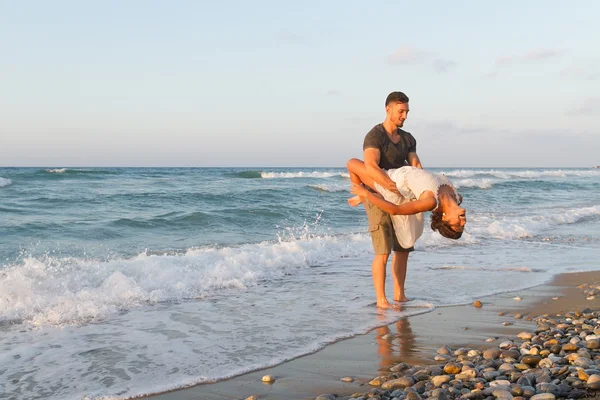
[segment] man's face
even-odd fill
[[[396,102],[394,103],[390,103],[386,108],[387,118],[392,122],[398,127],[403,127],[404,122],[407,118],[409,110],[409,103],[400,103]]]

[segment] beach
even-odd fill
[[[600,295],[590,300],[584,293],[584,288],[600,284],[600,270],[580,273],[569,273],[558,275],[549,282],[532,288],[480,298],[483,307],[479,308],[470,305],[440,307],[429,313],[411,316],[373,330],[366,334],[332,344],[315,353],[295,359],[272,368],[257,371],[213,384],[205,384],[186,389],[149,397],[154,400],[177,400],[200,399],[212,400],[245,399],[253,395],[260,399],[312,399],[324,393],[342,396],[360,392],[368,392],[372,387],[367,383],[401,361],[413,365],[444,365],[434,359],[439,348],[446,345],[453,349],[464,347],[483,350],[492,347],[524,331],[532,331],[535,327],[534,318],[545,314],[554,315],[588,308],[600,310]],[[275,378],[274,383],[262,383],[261,378],[268,374]],[[352,377],[354,382],[341,382],[343,377]]]

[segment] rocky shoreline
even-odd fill
[[[555,315],[546,314],[535,318],[538,327],[531,332],[522,332],[494,347],[482,349],[464,348],[451,349],[448,345],[441,346],[435,358],[439,365],[409,365],[403,362],[395,365],[389,369],[389,373],[374,378],[368,384],[374,387],[367,392],[343,396],[332,394],[320,394],[315,400],[363,399],[384,400],[418,400],[427,399],[450,400],[456,399],[473,400],[491,400],[528,399],[539,400],[572,399],[593,396],[600,392],[600,311],[587,308],[581,310]],[[588,300],[600,294],[600,285],[579,285]],[[345,376],[346,381],[353,378]]]

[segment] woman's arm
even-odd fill
[[[436,201],[434,197],[404,203],[399,205],[394,204],[379,197],[372,193],[362,186],[354,184],[352,184],[351,192],[365,198],[382,210],[394,215],[412,215],[421,212],[433,210],[436,206]]]

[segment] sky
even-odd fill
[[[0,166],[308,166],[343,167],[350,157],[361,157],[364,135],[385,118],[384,98],[392,91],[404,91],[410,99],[410,115],[403,127],[417,138],[417,152],[425,167],[582,167],[600,165],[600,54],[598,50],[600,3],[594,0],[564,1],[362,1],[163,1],[145,0],[111,1],[0,1]]]

